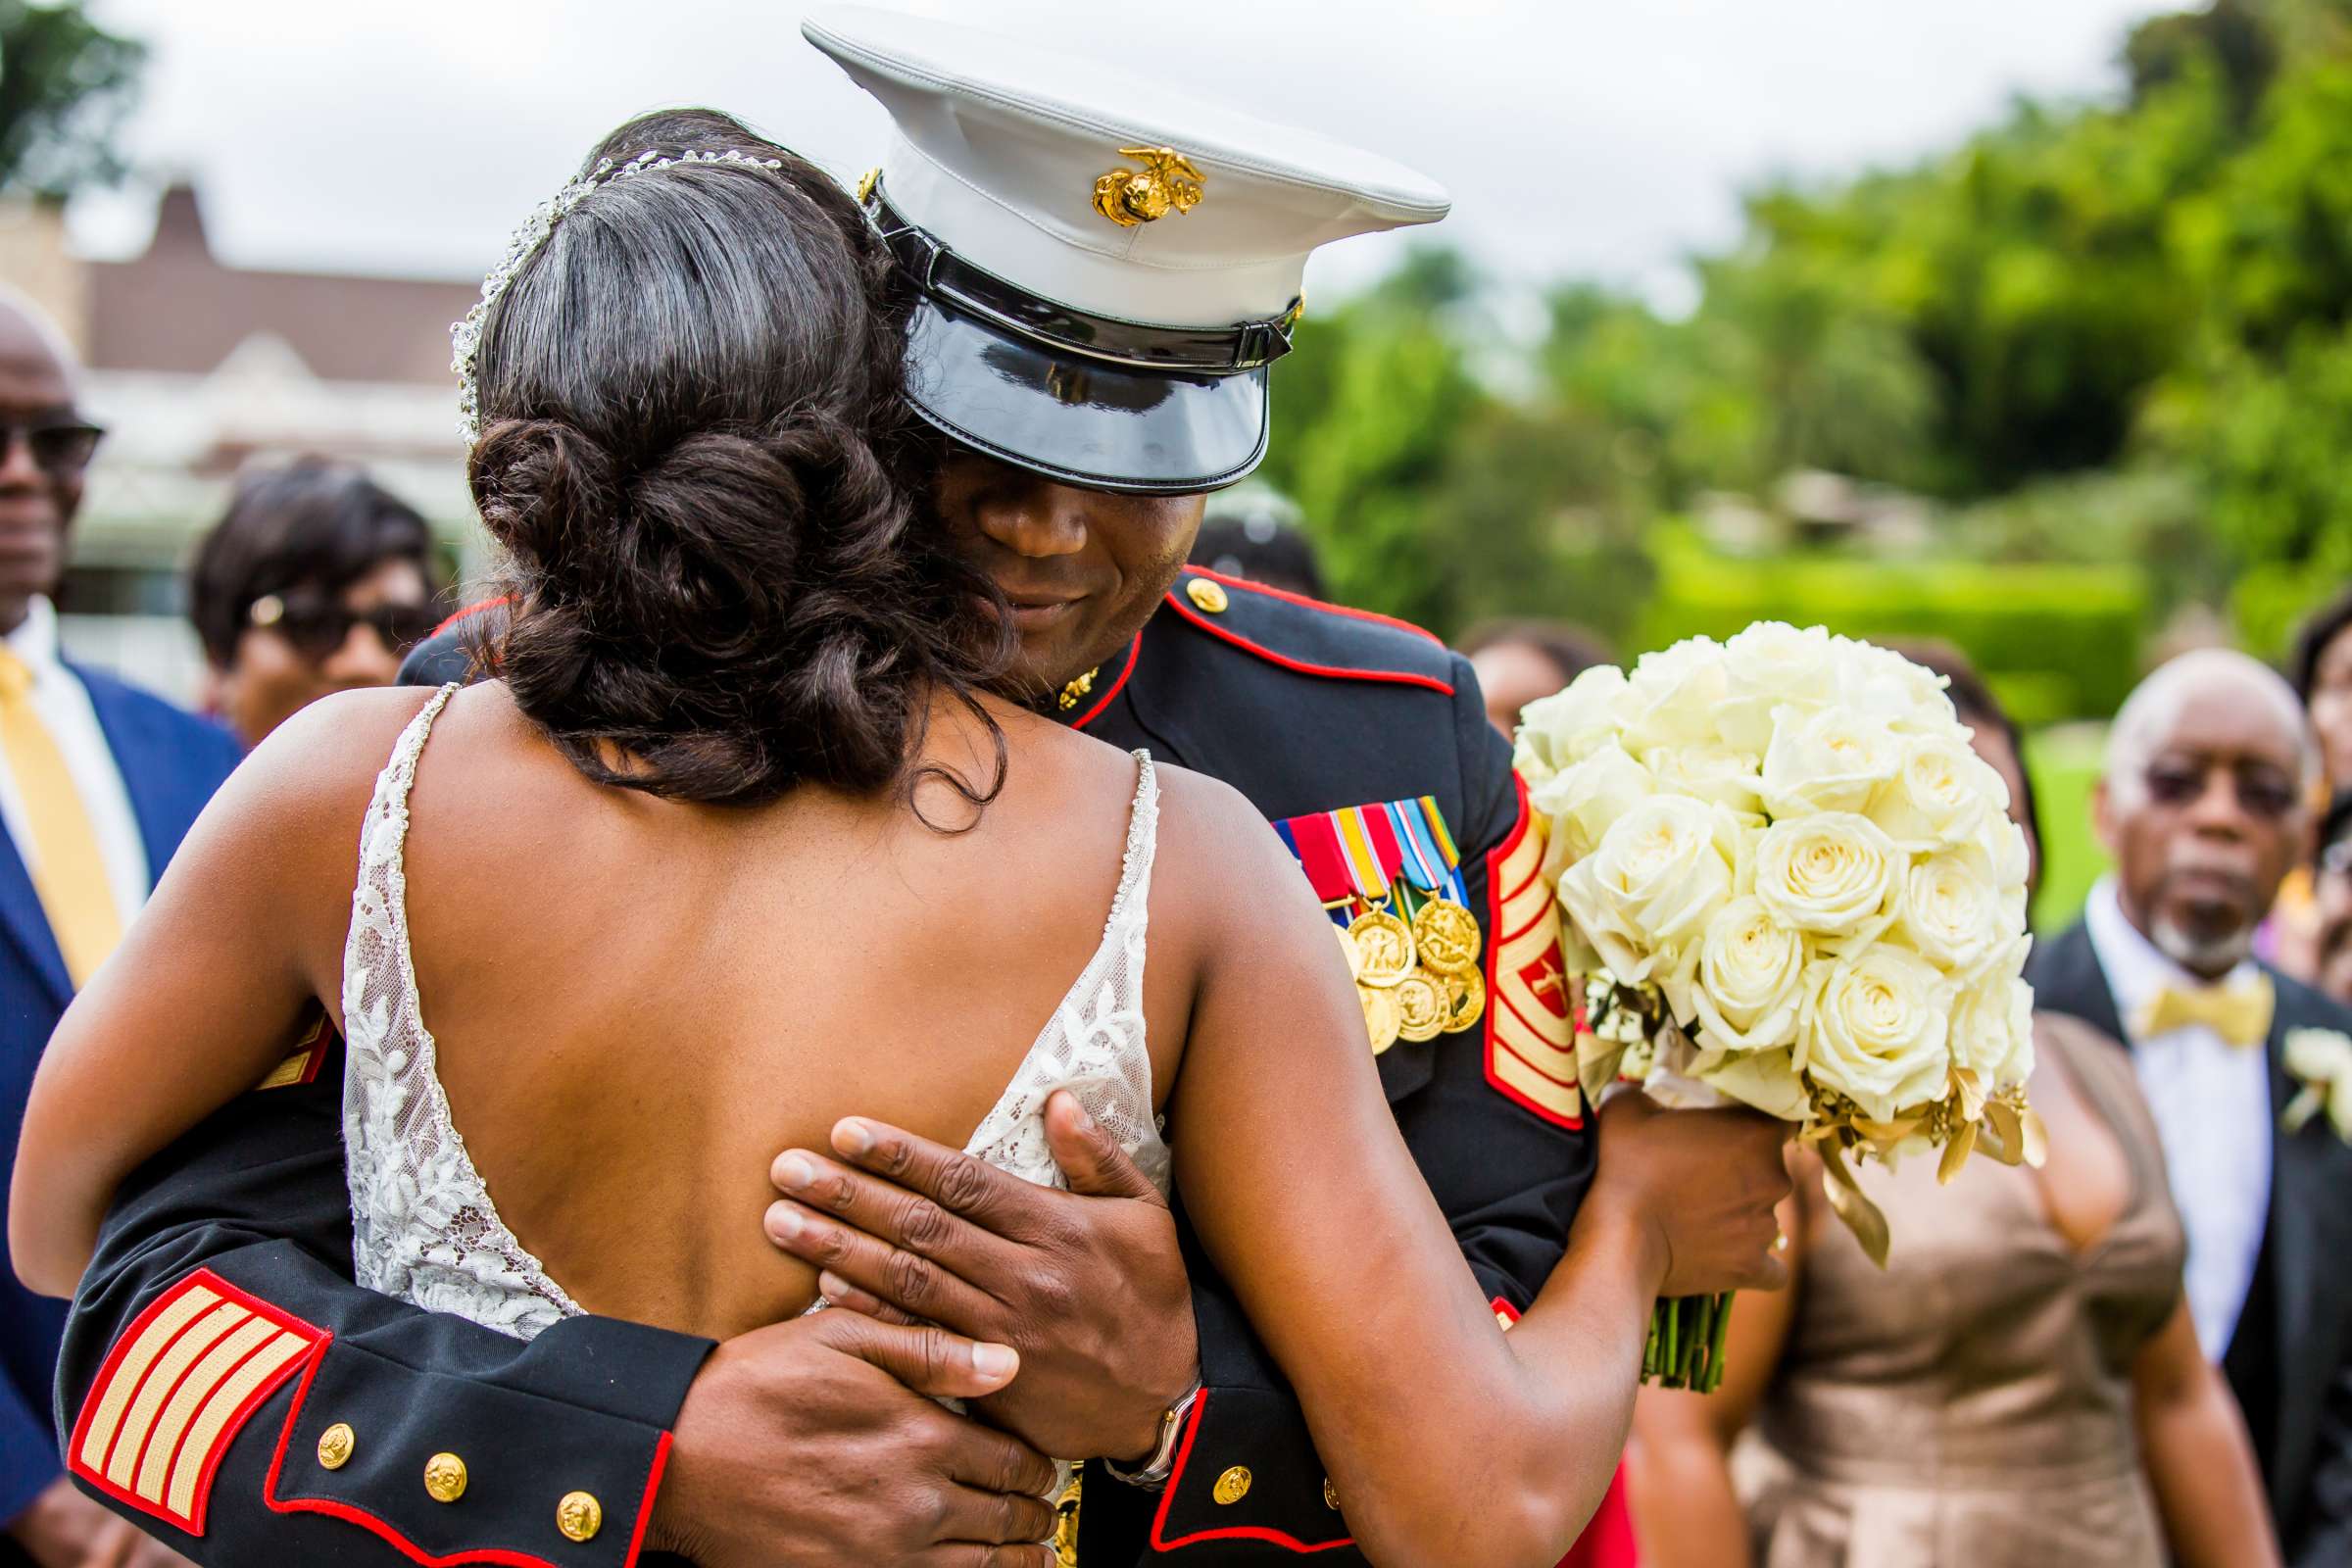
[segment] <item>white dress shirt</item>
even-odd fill
[[[2173,1193],[2186,1235],[2185,1292],[2201,1347],[2217,1362],[2225,1354],[2250,1290],[2266,1228],[2274,1156],[2274,1132],[2269,1058],[2264,1046],[2231,1047],[2207,1025],[2190,1023],[2147,1038],[2132,1034],[2134,1065],[2157,1127]],[[2084,922],[2127,1032],[2163,988],[2198,990],[2206,984],[2180,967],[2132,926],[2121,908],[2111,876],[2101,880],[2088,897]],[[2252,961],[2242,961],[2221,984],[2252,983],[2260,974]]]
[[[152,888],[146,854],[125,782],[102,731],[85,686],[60,660],[56,612],[46,597],[31,598],[25,618],[4,641],[31,673],[30,695],[37,714],[56,742],[95,833],[121,921],[126,928]],[[29,872],[37,871],[37,856],[25,805],[4,752],[0,752],[0,822]]]

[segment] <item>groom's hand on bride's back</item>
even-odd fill
[[[1056,1474],[1050,1460],[1004,1433],[955,1415],[926,1396],[977,1396],[1002,1389],[1020,1368],[1003,1345],[977,1345],[936,1328],[905,1327],[846,1312],[825,1312],[758,1330],[719,1345],[693,1382],[678,1417],[649,1534],[649,1546],[689,1557],[701,1568],[811,1568],[818,1565],[921,1563],[926,1568],[1051,1568],[1054,1510],[1045,1498]]]
[[[1199,1365],[1190,1289],[1166,1200],[1066,1093],[1058,1093],[1045,1113],[1049,1142],[1072,1191],[1039,1187],[903,1130],[854,1117],[836,1126],[833,1154],[788,1150],[770,1171],[782,1198],[767,1211],[767,1232],[780,1248],[825,1271],[825,1294],[835,1303],[895,1321],[923,1320],[1018,1349],[1023,1371],[1010,1387],[982,1402],[986,1415],[1050,1454],[1137,1459],[1154,1448],[1163,1412],[1192,1389]]]

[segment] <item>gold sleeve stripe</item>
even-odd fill
[[[1510,837],[1490,856],[1491,926],[1495,935],[1489,948],[1488,1079],[1494,1088],[1538,1115],[1571,1129],[1582,1125],[1568,982],[1559,956],[1560,927],[1556,900],[1541,869],[1544,856],[1544,822],[1528,808],[1522,788],[1520,821]]]
[[[277,1334],[273,1326],[248,1313],[189,1369],[159,1414],[146,1439],[133,1490],[152,1502],[161,1498],[183,1437],[204,1400],[249,1354]]]
[[[189,1368],[218,1341],[252,1315],[237,1303],[222,1301],[177,1336],[157,1359],[141,1384],[127,1411],[105,1467],[106,1480],[118,1487],[129,1490],[149,1437],[166,1401]]]
[[[158,1355],[195,1318],[220,1299],[211,1290],[196,1285],[165,1303],[164,1308],[140,1332],[107,1375],[104,1388],[94,1392],[98,1401],[88,1419],[85,1435],[75,1456],[88,1471],[103,1473],[126,1407]]]
[[[172,1470],[166,1505],[171,1512],[184,1517],[192,1513],[198,1488],[224,1428],[258,1390],[277,1375],[310,1347],[296,1334],[280,1332],[231,1371],[208,1396],[198,1416],[189,1428]]]

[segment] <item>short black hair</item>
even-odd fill
[[[2308,706],[2317,683],[2319,665],[2328,647],[2342,634],[2352,627],[2352,586],[2308,617],[2299,630],[2291,658],[2289,676],[2298,697]]]
[[[2346,788],[2335,793],[2320,825],[2316,846],[2320,856],[2325,857],[2327,851],[2338,842],[2352,838],[2352,788]]]
[[[1611,651],[1599,635],[1586,628],[1566,622],[1533,618],[1506,618],[1481,621],[1467,630],[1457,642],[1458,651],[1469,657],[1487,649],[1506,645],[1523,645],[1537,650],[1560,671],[1563,687],[1587,669],[1613,662]]]
[[[267,596],[305,588],[335,595],[388,560],[413,560],[426,577],[428,594],[436,589],[430,528],[418,512],[352,466],[312,457],[246,472],[237,482],[225,513],[199,544],[191,568],[189,613],[211,663],[223,669],[231,663],[254,603]]]
[[[1212,516],[1201,523],[1189,557],[1189,564],[1320,600],[1329,597],[1313,545],[1301,529],[1255,514],[1244,516]]]

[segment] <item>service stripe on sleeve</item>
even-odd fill
[[[69,1463],[75,1476],[121,1501],[195,1535],[201,1535],[211,1480],[227,1446],[259,1403],[313,1351],[325,1346],[326,1334],[229,1285],[210,1270],[197,1270],[148,1306],[116,1343],[85,1400],[68,1446]]]
[[[1568,979],[1561,963],[1559,912],[1552,888],[1542,873],[1544,823],[1528,807],[1524,783],[1514,779],[1521,810],[1517,826],[1488,857],[1491,942],[1488,949],[1487,1077],[1492,1086],[1532,1112],[1561,1126],[1583,1126]]]

